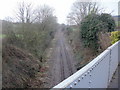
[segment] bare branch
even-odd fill
[[[87,2],[81,2],[81,0],[77,0],[74,4],[73,2],[73,6],[71,12],[71,14],[70,12],[67,18],[68,18],[68,21],[75,22],[74,24],[78,23],[77,24],[79,25],[82,19],[89,14],[94,13],[99,13],[102,9],[101,10],[96,2],[89,1]]]

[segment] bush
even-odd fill
[[[90,14],[83,19],[81,23],[81,36],[83,43],[85,47],[88,47],[96,51],[98,51],[99,44],[98,43],[99,39],[98,38],[98,32],[109,32],[114,31],[115,27],[115,22],[112,17],[112,16],[108,14],[102,13],[101,15],[95,14]]]
[[[118,41],[120,40],[120,31],[113,31],[115,32],[111,32],[111,38],[110,36],[111,40],[111,44],[113,44]]]
[[[99,51],[101,52],[109,47],[111,44],[110,35],[112,34],[109,32],[101,32],[98,34],[99,42],[99,46],[100,44]]]
[[[87,47],[94,48],[92,49],[97,50],[98,46],[98,42],[96,41],[98,41],[97,32],[101,30],[103,28],[102,21],[99,20],[99,15],[93,14],[88,15],[87,18],[86,16],[84,20],[82,20],[81,25],[81,36],[84,46]]]
[[[115,22],[113,18],[110,14],[102,13],[100,16],[100,20],[102,21],[105,26],[106,30],[106,32],[110,32],[114,31],[115,27]]]
[[[9,25],[4,25],[3,30],[5,35],[6,35],[5,39],[6,43],[4,43],[4,45],[7,44],[11,44],[18,47],[19,48],[23,49],[29,52],[42,61],[44,57],[45,53],[45,50],[48,46],[50,42],[54,36],[54,31],[55,33],[56,26],[50,23],[51,24],[43,24],[47,26],[43,28],[41,27],[44,27],[40,24],[35,23],[31,24],[24,23],[24,25],[20,23],[17,23],[13,24],[12,22],[11,26],[12,28],[7,27],[7,28],[5,27]],[[7,21],[6,23],[8,23]],[[16,27],[13,27],[14,26]]]

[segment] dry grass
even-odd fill
[[[85,48],[82,44],[82,39],[81,41],[79,34],[80,36],[80,32],[79,28],[76,30],[75,30],[68,35],[67,37],[69,41],[69,43],[72,47],[76,61],[76,68],[79,69],[81,69],[79,68],[86,64],[90,61],[95,57],[94,52],[93,50],[89,48]]]
[[[99,40],[99,42],[98,42],[100,46],[99,51],[100,52],[94,53],[94,51],[92,49],[88,48],[83,48],[83,46],[81,46],[83,52],[84,58],[84,60],[79,64],[84,64],[92,60],[97,56],[103,51],[108,48],[111,44],[110,41],[111,43],[110,37],[110,33],[105,32],[107,33],[100,32],[98,36]]]
[[[37,73],[40,72],[41,65],[39,64],[41,63],[38,59],[34,57],[29,53],[25,52],[27,51],[21,50],[21,49],[16,47],[12,45],[5,45],[2,49],[2,53],[3,63],[2,61],[3,69],[3,73],[2,71],[3,77],[3,81],[2,85],[3,83],[2,87],[5,88],[21,88],[30,87],[28,83],[29,83],[29,80],[32,80],[33,81]],[[40,87],[41,84],[39,84]],[[40,83],[42,82],[38,82]]]
[[[110,33],[102,33],[102,32],[98,34],[99,40],[99,42],[98,42],[100,46],[99,51],[100,52],[95,53],[94,50],[93,50],[90,48],[85,48],[82,44],[82,39],[81,41],[79,34],[80,36],[80,31],[78,27],[78,30],[77,30],[70,32],[70,33],[67,37],[71,46],[72,46],[74,54],[75,57],[77,62],[76,61],[77,65],[76,63],[77,68],[81,67],[81,66],[85,65],[92,60],[97,56],[103,51],[111,45],[110,43],[111,41],[109,37],[110,37]]]
[[[110,34],[111,33],[103,32],[105,33],[101,32],[100,32],[98,36],[99,38],[100,49],[99,47],[100,51],[102,51],[106,49],[111,45]]]

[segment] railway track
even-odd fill
[[[73,74],[74,72],[72,68],[73,68],[72,65],[71,61],[69,60],[71,60],[69,56],[68,52],[64,43],[64,40],[62,39],[58,41],[60,41],[60,58],[61,56],[60,60],[61,74],[61,81],[65,79],[69,76]],[[68,71],[66,71],[65,72],[65,68],[67,68]],[[68,67],[65,67],[63,66],[65,65]],[[67,74],[65,73],[67,72]],[[66,62],[67,63],[65,63],[65,62]]]
[[[62,39],[63,44],[62,48],[63,46],[63,51],[65,55],[67,64],[67,66],[69,70],[69,74],[72,75],[74,72],[72,68],[72,64],[67,50],[63,40]]]
[[[62,82],[65,78],[65,76],[64,65],[63,58],[61,58],[60,61],[61,73],[61,80]],[[60,51],[60,57],[63,57],[61,52],[61,48]]]
[[[70,56],[73,54],[69,53],[70,47],[69,49],[69,46],[67,50],[67,45],[68,45],[62,31],[60,29],[56,34],[55,41],[53,49],[54,48],[53,56],[52,54],[50,61],[51,63],[50,71],[51,69],[50,74],[51,72],[50,85],[51,83],[50,87],[57,85],[59,83],[67,78],[75,72],[75,68],[73,64],[74,64],[72,60],[74,59]]]
[[[64,50],[66,58],[67,64],[70,74],[71,76],[74,72],[72,68],[72,64],[70,58],[68,54],[68,52],[65,46],[65,43],[63,47],[64,47]]]

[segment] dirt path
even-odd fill
[[[51,85],[48,87],[52,87],[56,85],[71,75],[76,72],[75,65],[74,67],[75,62],[73,56],[72,51],[70,46],[67,42],[65,38],[64,33],[60,30],[58,30],[55,36],[54,41],[54,45],[52,47],[52,53],[50,57],[49,61],[48,65],[49,63],[49,77],[50,79],[48,83]]]

